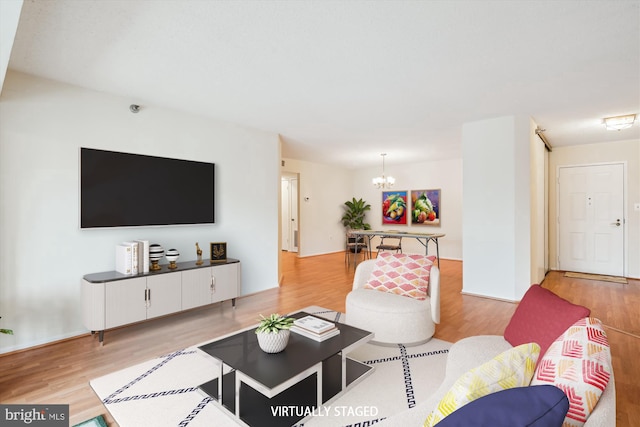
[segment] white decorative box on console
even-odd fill
[[[164,265],[162,270],[136,275],[125,275],[114,271],[84,275],[81,285],[83,320],[85,325],[92,333],[99,332],[99,341],[103,342],[104,330],[182,311],[197,307],[231,299],[234,307],[236,298],[240,295],[241,285],[241,277],[240,262],[234,258],[214,264],[196,265],[195,261],[177,263],[177,268],[170,270]]]

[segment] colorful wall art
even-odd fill
[[[411,197],[412,202],[411,209],[411,224],[424,225],[439,226],[441,219],[440,205],[441,199],[441,189],[430,189],[428,190],[411,190]]]
[[[408,208],[407,203],[407,191],[386,191],[382,193],[382,224],[407,225],[407,212]]]

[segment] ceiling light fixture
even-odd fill
[[[389,176],[385,176],[385,159],[386,153],[382,153],[382,176],[377,177],[373,178],[372,182],[375,187],[379,189],[389,189],[394,185],[395,181],[394,177]]]
[[[635,120],[636,116],[634,113],[629,115],[619,116],[604,118],[604,123],[607,130],[619,130],[628,128],[632,126]]]

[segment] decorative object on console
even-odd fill
[[[172,249],[167,250],[165,256],[169,264],[168,268],[170,269],[174,269],[178,268],[176,262],[180,255],[178,250],[172,248]]]
[[[411,198],[412,202],[411,211],[412,224],[429,225],[440,226],[440,213],[441,189],[431,189],[429,190],[411,190]]]
[[[152,244],[149,248],[149,258],[151,263],[150,270],[155,271],[161,270],[160,264],[158,264],[164,255],[164,250],[162,246],[158,244]]]
[[[130,247],[130,251],[127,252],[131,258],[130,265],[130,274],[135,275],[139,274],[141,272],[139,267],[140,265],[139,259],[140,255],[140,244],[136,241],[126,241],[121,244]]]
[[[138,273],[142,273],[144,274],[149,273],[149,242],[150,241],[146,240],[139,239],[134,241],[138,244]]]
[[[119,273],[127,275],[133,275],[133,261],[132,246],[124,243],[115,246],[115,270]]]
[[[398,191],[394,192],[382,192],[382,224],[391,224],[398,225],[396,224],[407,225],[407,217],[406,213],[407,209],[407,191]]]
[[[217,242],[215,243],[210,243],[210,262],[212,263],[217,262],[221,262],[226,261],[227,257],[227,242]]]
[[[255,332],[256,333],[259,345],[262,350],[267,353],[278,353],[284,350],[287,346],[290,334],[290,329],[293,324],[294,320],[293,318],[288,318],[277,313],[273,313],[268,317],[261,316],[261,321]]]
[[[201,265],[203,264],[202,255],[202,251],[200,247],[198,242],[195,242],[197,258],[196,265]]]

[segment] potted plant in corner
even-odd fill
[[[0,333],[5,334],[13,335],[13,331],[10,329],[0,329]],[[1,320],[1,316],[0,318]]]
[[[275,313],[266,318],[260,314],[261,321],[257,329],[255,330],[260,348],[267,353],[278,353],[284,350],[288,342],[290,333],[290,329],[295,319],[284,317],[277,313]]]
[[[344,203],[345,207],[345,212],[341,219],[342,223],[347,229],[347,231],[355,229],[358,230],[368,230],[372,228],[369,224],[364,222],[366,212],[370,210],[371,206],[362,199],[356,200],[354,196],[351,201],[347,201]]]
[[[347,250],[352,253],[360,253],[365,246],[362,241],[358,242],[355,236],[351,234],[351,230],[370,230],[371,228],[370,224],[365,223],[365,213],[370,210],[372,207],[361,198],[356,200],[354,196],[351,201],[347,201],[344,203],[345,207],[345,211],[341,219],[342,223],[346,228],[346,232]]]

